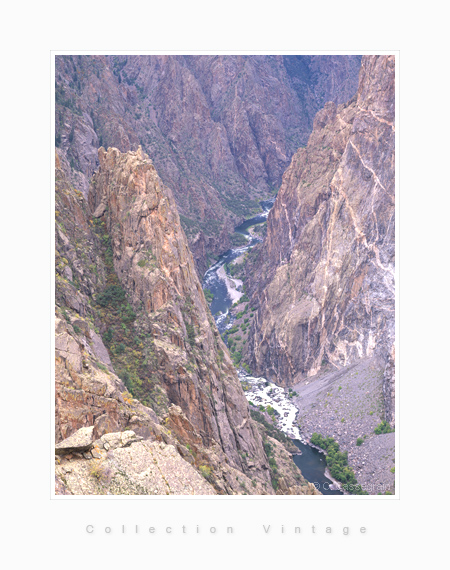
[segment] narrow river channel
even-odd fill
[[[299,449],[299,454],[293,456],[294,463],[300,468],[305,479],[315,484],[324,495],[343,495],[341,491],[333,488],[333,482],[325,476],[326,463],[324,454],[307,444],[302,437],[296,422],[297,410],[288,397],[288,391],[262,378],[252,377],[240,368],[237,376],[251,388],[245,392],[247,400],[257,406],[271,406],[278,412],[277,427],[287,435]],[[246,237],[247,243],[242,246],[227,250],[219,258],[205,273],[202,285],[203,289],[208,289],[213,296],[209,306],[221,335],[233,326],[233,318],[230,313],[230,309],[235,301],[243,294],[241,282],[228,275],[225,270],[226,265],[252,248],[263,239],[249,233],[248,229],[266,221],[274,202],[274,199],[259,202],[264,212],[245,221],[235,228],[236,232]]]

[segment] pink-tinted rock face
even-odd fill
[[[90,178],[98,165],[97,150],[100,146],[117,148],[121,151],[136,150],[140,143],[151,158],[163,181],[172,189],[197,267],[201,272],[206,269],[209,254],[219,253],[228,247],[230,234],[237,223],[251,214],[259,199],[267,197],[280,184],[282,175],[297,148],[306,143],[316,111],[330,100],[340,104],[356,93],[360,56],[156,56],[57,56],[56,61],[56,143],[60,150],[62,165],[80,190],[87,196]]]
[[[56,290],[57,312],[56,351],[56,441],[65,439],[81,427],[93,426],[96,437],[108,432],[132,429],[142,437],[157,439],[168,437],[159,423],[171,417],[171,437],[187,455],[186,445],[196,450],[196,461],[205,460],[210,467],[219,492],[239,492],[239,484],[224,483],[224,473],[236,472],[255,480],[254,492],[273,493],[261,437],[250,416],[246,400],[230,358],[211,317],[195,269],[194,262],[181,226],[172,193],[163,185],[151,161],[142,151],[122,153],[113,147],[106,152],[102,147],[99,152],[100,167],[92,180],[88,202],[67,181],[62,170],[58,167],[56,177],[57,230],[56,235],[57,272]],[[146,405],[134,400],[123,382],[135,389]],[[120,312],[111,313],[111,304],[119,303]],[[101,333],[110,351],[111,359],[101,339]],[[119,321],[118,326],[110,319],[113,313]],[[174,414],[171,404],[179,407],[179,414]],[[115,293],[117,297],[107,297],[108,291]]]
[[[343,366],[362,357],[378,354],[387,362],[394,343],[395,181],[394,176],[394,94],[395,65],[393,56],[363,56],[357,95],[348,103],[338,106],[330,102],[317,114],[307,147],[298,151],[284,175],[282,185],[268,220],[267,236],[248,272],[252,301],[259,308],[249,337],[247,360],[258,374],[265,374],[280,384],[289,385],[302,377],[316,374],[326,362]],[[385,396],[388,419],[393,420],[393,362],[390,358]]]

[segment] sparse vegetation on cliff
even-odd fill
[[[108,350],[115,370],[133,396],[144,404],[163,414],[167,409],[167,398],[160,386],[156,376],[150,372],[149,364],[153,362],[156,369],[156,359],[153,338],[137,326],[137,314],[127,300],[126,293],[121,284],[114,269],[110,238],[106,231],[105,221],[94,218],[93,227],[102,244],[102,255],[107,272],[105,288],[97,294],[93,305],[103,326],[102,338]]]
[[[252,418],[263,426],[268,435],[286,445],[292,450],[292,440],[289,438],[280,430],[274,425],[267,421],[263,414],[259,411],[251,409],[250,413]]]
[[[204,289],[203,291],[205,296],[205,298],[208,304],[209,304],[213,301],[214,297],[213,293],[208,289]]]

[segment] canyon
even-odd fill
[[[275,494],[261,432],[251,417],[238,377],[208,309],[170,190],[163,185],[152,163],[140,148],[135,152],[122,153],[114,148],[102,149],[98,149],[100,167],[92,179],[88,199],[67,180],[58,156],[56,160],[56,314],[55,318],[56,378],[56,483],[59,494]],[[298,473],[296,480],[287,472],[280,480],[280,489],[297,494],[310,494],[316,491]],[[88,442],[82,437],[85,429],[90,429]],[[282,458],[289,455],[284,448],[278,452]],[[70,438],[83,441],[71,443]]]
[[[394,491],[395,361],[395,116],[395,58],[391,56],[56,56],[55,266],[56,272],[55,484],[57,494],[320,495],[291,459],[298,452],[289,436],[309,441],[314,431],[337,440],[361,484],[380,483],[382,490]],[[286,420],[251,401],[248,374],[258,377],[262,390],[285,400]],[[374,436],[376,426],[386,420],[390,432]],[[254,214],[256,219],[235,228]]]
[[[55,71],[55,140],[62,166],[70,180],[87,197],[90,179],[99,165],[97,151],[100,146],[116,148],[123,152],[141,147],[152,159],[161,179],[172,190],[198,271],[203,274],[213,257],[229,246],[233,227],[258,208],[258,201],[277,191],[282,175],[299,146],[306,144],[316,112],[329,100],[338,104],[346,101],[356,92],[361,56],[165,56],[84,56],[56,56]]]

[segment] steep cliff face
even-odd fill
[[[289,55],[283,57],[284,66],[289,76],[291,84],[303,108],[304,126],[304,133],[301,141],[306,144],[313,127],[314,116],[327,102],[331,101],[338,105],[347,101],[356,94],[358,83],[358,76],[360,68],[361,56],[350,56],[340,57],[323,55],[319,56],[313,55]]]
[[[229,244],[229,236],[237,223],[258,207],[257,201],[279,188],[282,174],[296,149],[307,141],[316,111],[329,99],[341,104],[356,92],[360,56],[156,56],[57,56],[56,61],[56,141],[65,171],[86,197],[91,176],[98,166],[97,149],[101,145],[116,147],[121,151],[136,150],[139,145],[150,155],[162,179],[173,191],[194,258],[200,271],[206,270],[209,255],[222,252]]]
[[[99,150],[100,167],[92,182],[90,198],[95,217],[105,218],[106,230],[110,237],[115,270],[133,308],[138,316],[134,326],[136,331],[142,330],[151,334],[156,358],[149,366],[149,375],[155,364],[170,402],[179,405],[202,436],[205,444],[219,440],[228,458],[237,466],[241,466],[242,460],[238,452],[249,452],[253,457],[258,451],[247,407],[241,387],[224,345],[214,325],[195,271],[194,263],[181,227],[172,194],[161,182],[151,161],[139,150],[135,153],[121,154],[117,149]]]
[[[315,375],[327,362],[340,367],[363,357],[379,355],[387,362],[394,343],[394,273],[395,251],[394,234],[395,212],[394,157],[394,56],[363,56],[357,95],[348,103],[337,106],[330,101],[317,115],[307,147],[298,151],[284,175],[282,185],[268,220],[267,235],[247,273],[253,302],[258,308],[249,336],[247,360],[256,373],[266,375],[281,385],[290,385],[304,377]],[[391,358],[385,392],[388,417],[393,421],[392,385],[393,371]]]
[[[208,310],[170,190],[162,184],[152,163],[142,151],[122,153],[112,147],[106,152],[102,147],[99,152],[100,167],[93,179],[88,202],[68,181],[57,158],[56,185],[56,442],[64,440],[80,428],[94,426],[95,437],[128,429],[147,440],[165,442],[208,477],[217,493],[243,493],[243,486],[251,493],[272,493],[267,461],[259,433],[250,417],[246,400],[229,356]],[[72,489],[80,489],[72,480]]]

